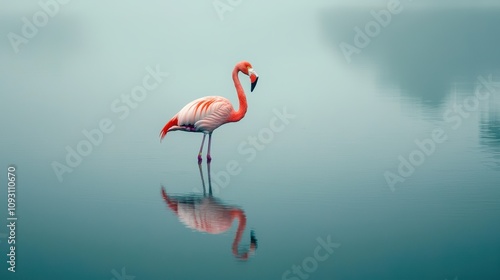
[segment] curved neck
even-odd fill
[[[232,251],[234,256],[240,259],[244,260],[248,259],[249,253],[245,252],[241,254],[238,251],[238,246],[241,240],[244,230],[246,226],[246,217],[244,213],[241,209],[233,209],[231,212],[232,217],[238,219],[238,225],[237,232],[234,239],[232,246]]]
[[[232,76],[234,84],[236,89],[239,102],[239,107],[237,111],[233,110],[230,115],[228,119],[229,122],[236,122],[242,119],[245,115],[247,111],[247,103],[246,96],[242,87],[238,76],[239,70],[236,66],[232,72]]]

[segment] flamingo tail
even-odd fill
[[[178,203],[174,199],[170,198],[166,192],[164,187],[162,185],[162,196],[170,209],[176,213],[177,213],[178,209]]]
[[[170,128],[171,128],[178,125],[178,118],[176,114],[168,123],[167,123],[161,131],[160,134],[160,142],[165,137]]]

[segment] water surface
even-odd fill
[[[500,58],[494,27],[498,25],[500,9],[482,4],[432,6],[427,2],[414,6],[404,1],[404,9],[348,64],[338,44],[353,41],[354,29],[372,20],[370,12],[387,6],[384,0],[368,6],[325,1],[288,3],[243,2],[220,19],[211,4],[152,2],[145,4],[69,3],[16,55],[7,40],[2,41],[0,76],[2,124],[2,165],[16,164],[18,179],[17,273],[6,272],[6,238],[1,238],[2,279],[162,279],[497,279],[500,274],[500,203]],[[255,91],[247,94],[250,109],[242,121],[219,128],[213,138],[211,173],[212,196],[208,196],[208,172],[206,162],[202,164],[205,182],[201,180],[196,157],[202,135],[179,132],[168,134],[161,145],[157,136],[164,123],[188,102],[204,95],[224,95],[237,104],[230,73],[235,63],[243,59],[249,60],[261,77]],[[70,171],[57,178],[52,163],[67,164],[67,147],[76,150],[80,142],[86,139],[82,131],[97,129],[104,118],[110,120],[114,128]],[[446,136],[403,181],[390,186],[383,175],[389,172],[399,176],[400,157],[410,161],[410,155],[421,148],[415,143],[428,140],[437,128]],[[155,67],[170,74],[126,115],[111,108],[113,103],[126,104],[121,100]],[[20,31],[21,17],[37,12],[37,6],[11,5],[9,15],[2,16],[1,34]],[[461,115],[455,106],[466,106],[482,83],[479,77],[493,81],[489,95]],[[1,189],[1,208],[5,210],[6,187]],[[244,88],[249,91],[250,83],[241,75]],[[0,210],[0,217],[5,220],[8,212]],[[176,200],[168,204],[166,194]]]

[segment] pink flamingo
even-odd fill
[[[189,228],[202,232],[213,234],[220,234],[229,230],[234,220],[238,219],[238,225],[232,246],[232,252],[235,257],[241,260],[247,260],[250,255],[254,253],[257,247],[257,240],[253,231],[250,232],[250,245],[248,249],[241,253],[239,251],[239,245],[246,226],[247,219],[243,210],[236,207],[227,205],[221,201],[212,196],[210,173],[209,174],[209,195],[206,194],[205,187],[201,165],[199,165],[200,173],[204,191],[203,196],[191,195],[186,195],[174,197],[167,194],[164,187],[162,187],[162,196],[169,208],[175,213],[179,220]]]
[[[198,162],[201,163],[202,159],[202,151],[206,135],[209,134],[207,157],[207,162],[211,161],[210,151],[212,132],[221,125],[231,122],[238,122],[244,117],[247,111],[247,103],[246,96],[240,82],[238,75],[241,72],[250,77],[251,87],[251,91],[253,91],[258,81],[258,76],[250,63],[245,60],[236,64],[232,72],[232,76],[239,101],[239,107],[236,112],[229,100],[223,97],[217,96],[208,96],[197,99],[184,106],[164,127],[160,133],[160,141],[165,137],[168,132],[179,130],[189,132],[199,132],[203,133],[203,137],[200,149],[198,155]]]

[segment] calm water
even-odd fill
[[[1,140],[1,166],[17,165],[16,273],[7,272],[7,228],[0,229],[1,279],[353,279],[499,279],[500,271],[500,58],[495,27],[500,23],[500,8],[470,1],[434,6],[428,0],[415,4],[403,0],[400,14],[392,14],[390,23],[347,61],[339,45],[344,42],[354,46],[355,26],[364,28],[373,18],[370,12],[387,8],[386,0],[368,6],[326,1],[270,4],[264,1],[241,2],[219,17],[211,1],[202,4],[155,1],[145,4],[69,2],[16,54],[6,37],[9,32],[21,33],[22,17],[30,17],[41,8],[35,4],[8,4],[0,13],[0,41]],[[250,60],[261,79],[252,94],[246,77],[240,75],[250,107],[244,120],[220,128],[214,133],[209,181],[206,160],[202,165],[202,177],[196,158],[202,135],[173,132],[160,145],[157,132],[187,102],[205,95],[224,95],[237,105],[230,74],[237,60]],[[123,99],[149,75],[157,85],[132,103]],[[2,179],[0,217],[7,224],[7,179]],[[93,134],[95,144],[85,147],[86,134]],[[68,149],[88,153],[78,160]]]

